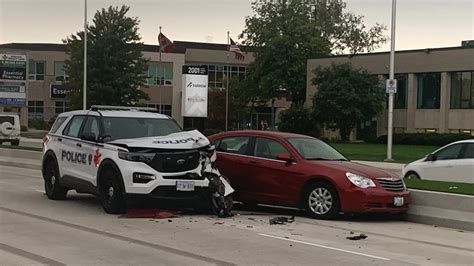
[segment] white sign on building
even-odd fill
[[[185,117],[207,117],[208,107],[208,70],[207,65],[183,65],[182,87],[182,115]]]

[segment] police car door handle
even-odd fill
[[[82,147],[82,144],[80,143],[76,143],[76,146],[81,147]]]
[[[62,138],[58,138],[57,140],[61,142],[62,142]]]

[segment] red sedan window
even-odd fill
[[[258,138],[256,139],[255,150],[255,155],[258,157],[273,159],[276,159],[277,155],[283,153],[289,153],[288,151],[283,145],[276,141],[270,139],[262,138]]]
[[[250,137],[227,137],[229,138],[225,138],[221,139],[217,148],[217,151],[232,153],[246,155],[248,154]]]

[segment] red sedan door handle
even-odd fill
[[[254,160],[253,160],[248,161],[252,164],[258,164],[258,162]]]

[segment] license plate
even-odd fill
[[[394,205],[397,206],[403,206],[404,204],[404,198],[402,197],[394,197]]]
[[[176,186],[176,190],[179,191],[194,191],[194,181],[177,181]]]

